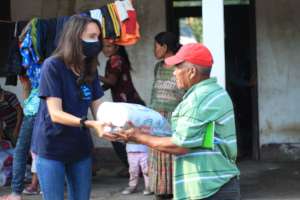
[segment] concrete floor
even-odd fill
[[[267,162],[243,161],[239,163],[241,171],[241,187],[242,199],[247,200],[300,200],[300,163],[275,163]],[[94,200],[148,200],[152,199],[151,195],[146,197],[141,194],[143,188],[141,186],[138,193],[127,196],[120,195],[120,191],[127,185],[127,178],[117,178],[114,171],[109,168],[105,169],[101,169],[93,180],[93,187],[91,199]],[[42,198],[40,196],[32,197],[26,196],[24,200],[38,200]],[[9,192],[9,186],[4,188],[0,188],[0,195]]]

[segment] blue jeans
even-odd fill
[[[20,195],[22,192],[24,188],[24,178],[25,176],[27,159],[31,145],[32,133],[35,120],[35,117],[32,117],[24,116],[20,130],[19,135],[16,146],[14,151],[13,162],[13,172],[12,183],[11,188],[12,186],[12,192],[18,195]]]
[[[89,157],[73,163],[66,163],[59,161],[46,159],[38,156],[36,162],[37,172],[39,181],[41,186],[41,190],[43,193],[43,200],[64,200],[64,190],[65,176],[67,181],[68,197],[69,200],[90,200],[91,185],[92,165],[92,161],[91,157]]]

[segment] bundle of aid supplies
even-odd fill
[[[169,136],[172,134],[171,127],[167,120],[159,113],[151,109],[141,105],[128,103],[123,103],[103,102],[99,107],[97,113],[97,120],[104,123],[113,125],[105,127],[106,132],[116,132],[119,130],[125,130],[129,127],[128,122],[132,123],[136,127],[141,127],[150,132],[148,133],[158,136]]]

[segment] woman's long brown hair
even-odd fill
[[[82,44],[81,37],[86,27],[90,23],[96,23],[100,29],[99,23],[87,17],[82,16],[78,15],[73,15],[69,20],[64,26],[62,33],[60,37],[58,45],[55,51],[54,50],[53,56],[57,57],[63,60],[66,65],[69,69],[73,69],[77,73],[81,75],[76,82],[80,85],[84,83],[91,84],[96,76],[98,62],[96,57],[90,59],[86,59],[83,53],[82,48]],[[101,39],[98,40],[101,41]]]

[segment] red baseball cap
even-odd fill
[[[212,67],[213,62],[213,58],[211,53],[207,47],[202,44],[198,43],[192,43],[194,44],[189,44],[183,45],[175,55],[167,58],[165,60],[166,65],[170,67],[181,63],[185,61],[189,62],[193,64],[198,65],[209,68]]]

